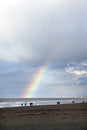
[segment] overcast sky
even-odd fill
[[[23,97],[25,91],[27,87],[33,80],[33,76],[37,74],[38,70],[45,64],[47,63],[48,68],[44,76],[32,97],[78,97],[87,96],[87,1],[85,0],[0,0],[0,97]]]

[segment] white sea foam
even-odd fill
[[[83,103],[83,100],[86,104],[87,102],[87,98],[33,98],[27,99],[29,98],[25,99],[21,98],[20,99],[14,98],[0,98],[0,108],[9,107],[20,107],[22,103],[24,107],[26,102],[26,106],[30,106],[31,101],[35,107],[35,105],[53,105],[58,103],[56,102],[60,102],[60,104],[71,104],[73,100],[75,103]]]

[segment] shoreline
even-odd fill
[[[0,109],[4,109],[7,108],[5,109],[10,108],[19,108],[32,107],[42,107],[46,106],[44,107],[57,106],[69,106],[73,105],[71,106],[78,105],[84,104],[82,105],[87,104],[86,102],[82,103],[68,103],[60,104],[62,103],[58,104],[50,104],[46,105],[48,104],[44,105],[35,105],[33,104],[32,106],[28,105],[24,106],[25,105],[21,106],[17,106],[7,107],[1,107]],[[32,103],[33,103],[33,102],[32,101]]]
[[[38,107],[51,106],[56,106],[61,105],[61,106],[65,105],[69,106],[70,105],[83,104],[87,104],[87,102],[84,102],[84,101],[80,103],[60,103],[60,102],[56,104],[51,104],[39,105],[33,104],[33,103],[32,101],[32,105],[26,105],[20,106],[22,105],[16,106],[12,106],[10,107],[11,106],[5,107],[0,107],[0,109],[15,108],[19,108],[26,107]]]
[[[30,102],[31,103],[35,106],[40,105],[49,105],[64,104],[72,104],[74,101],[75,104],[80,103],[84,103],[82,102],[87,103],[87,98],[25,98],[27,99],[23,98],[24,99],[20,98],[13,98],[15,99],[11,98],[7,98],[1,99],[0,97],[0,108],[16,107],[25,106],[30,106]]]
[[[0,130],[46,130],[76,130],[86,130],[87,128],[87,103],[83,103],[85,104],[67,104],[49,105],[31,106],[12,107],[10,108],[0,108]]]

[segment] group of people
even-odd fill
[[[21,103],[21,106],[23,106],[23,103]],[[24,106],[28,105],[26,104],[25,102]]]
[[[25,104],[21,103],[21,106],[27,106],[27,103],[23,103]],[[33,103],[30,103],[30,106],[33,106]]]
[[[27,103],[23,103],[25,104],[21,103],[21,106],[27,106]],[[30,103],[30,106],[33,106],[33,103]],[[72,101],[72,104],[76,103],[74,102],[76,101]],[[58,104],[60,104],[59,100],[57,103]],[[83,101],[82,103],[84,104],[86,102]]]

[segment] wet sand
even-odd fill
[[[58,104],[60,105],[56,105],[40,106],[28,106],[24,107],[6,108],[0,108],[0,130],[87,130],[87,104],[69,104],[63,105],[65,104]]]

